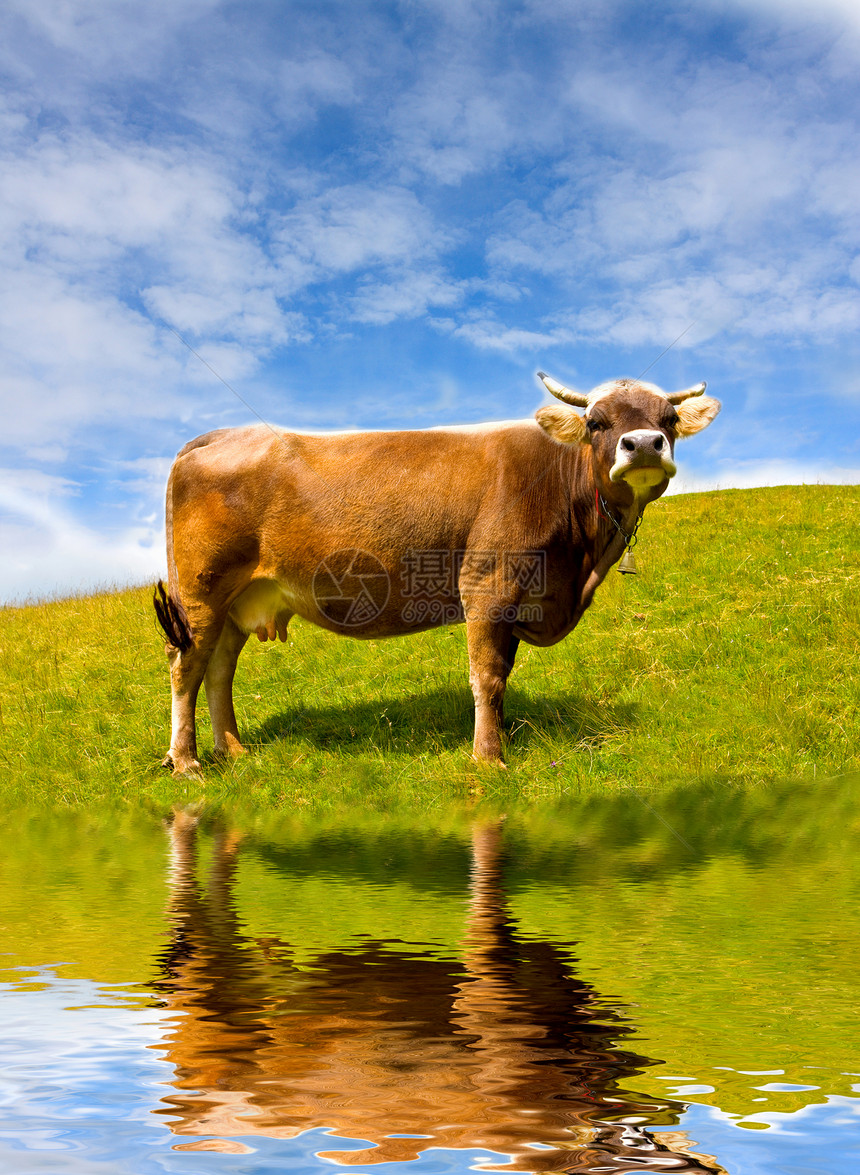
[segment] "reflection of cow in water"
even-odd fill
[[[685,1136],[677,1132],[659,1142],[642,1125],[671,1129],[684,1105],[631,1092],[621,1084],[652,1062],[612,1043],[629,1032],[612,1012],[596,1008],[594,989],[570,975],[570,962],[550,943],[522,941],[514,936],[501,886],[499,825],[475,830],[470,909],[461,963],[415,957],[415,951],[368,944],[353,953],[329,953],[301,971],[291,964],[288,944],[251,939],[242,933],[231,898],[238,838],[218,834],[208,890],[196,881],[195,819],[180,811],[171,825],[171,944],[161,958],[160,992],[177,1016],[163,1046],[176,1072],[175,1092],[165,1098],[173,1132],[198,1138],[182,1149],[243,1149],[223,1139],[246,1135],[290,1138],[312,1127],[327,1127],[346,1137],[370,1140],[372,1150],[328,1153],[343,1165],[414,1159],[428,1147],[487,1148],[513,1156],[512,1170],[591,1172],[656,1171],[721,1172],[687,1152]]]

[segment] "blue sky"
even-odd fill
[[[254,419],[247,409],[177,337],[176,331],[266,420],[296,428],[410,427],[526,416],[542,401],[536,368],[582,389],[619,375],[639,375],[682,330],[686,334],[647,374],[670,390],[705,379],[725,408],[707,433],[679,446],[679,489],[813,482],[860,482],[860,9],[854,0],[713,0],[625,3],[612,0],[147,0],[4,0],[0,22],[0,250],[0,390],[3,418],[0,488],[0,601],[148,579],[162,573],[162,489],[173,453],[200,431]]]

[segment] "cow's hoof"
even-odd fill
[[[184,778],[201,775],[201,767],[199,762],[195,759],[182,759],[169,753],[168,754],[161,765],[166,768],[172,768],[172,778]]]
[[[195,760],[190,760],[180,768],[175,766],[171,775],[175,779],[180,779],[201,778],[202,772],[199,762]]]
[[[228,735],[224,744],[214,748],[214,754],[216,759],[223,763],[232,761],[248,754],[246,748],[236,739]]]
[[[507,770],[507,766],[503,759],[499,756],[483,756],[473,753],[471,757],[473,762],[477,765],[482,767],[497,768]]]

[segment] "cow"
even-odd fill
[[[574,629],[608,571],[630,545],[645,506],[662,494],[675,474],[674,441],[705,429],[721,408],[703,384],[670,394],[642,380],[622,378],[580,394],[539,371],[544,385],[560,403],[539,407],[534,419],[417,430],[307,434],[262,425],[216,430],[193,440],[179,452],[169,476],[166,506],[168,586],[159,581],[153,602],[166,639],[172,690],[172,735],[165,763],[177,776],[198,771],[195,710],[199,687],[204,683],[217,757],[243,754],[231,696],[238,655],[252,632],[261,640],[284,640],[293,614],[338,634],[362,638],[397,636],[450,623],[465,622],[475,717],[473,759],[502,766],[503,696],[519,642],[550,647]]]

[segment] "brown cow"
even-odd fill
[[[238,654],[252,631],[262,640],[284,638],[293,614],[338,633],[364,638],[395,636],[465,619],[475,713],[474,758],[501,763],[502,701],[519,640],[540,646],[553,645],[574,629],[607,572],[628,546],[646,504],[662,495],[675,472],[674,441],[704,429],[719,411],[719,402],[703,395],[705,383],[670,396],[651,384],[626,378],[601,385],[589,394],[576,394],[539,372],[553,396],[586,412],[559,405],[540,408],[534,420],[417,431],[304,434],[259,426],[214,431],[186,444],[173,465],[167,489],[168,592],[159,583],[155,609],[167,636],[172,688],[172,738],[165,762],[177,775],[198,769],[195,722],[196,696],[204,680],[217,754],[243,753],[231,696]]]
[[[233,895],[241,837],[217,826],[207,885],[195,849],[197,814],[179,810],[170,828],[170,942],[159,958],[158,991],[169,1014],[161,1047],[175,1074],[161,1110],[184,1150],[244,1150],[241,1138],[295,1138],[310,1129],[330,1129],[327,1154],[341,1166],[412,1161],[436,1147],[484,1148],[512,1158],[502,1170],[544,1172],[665,1172],[706,1175],[724,1171],[713,1159],[690,1152],[691,1140],[677,1128],[685,1103],[637,1091],[637,1077],[654,1061],[633,1052],[627,1040],[633,1028],[575,973],[570,954],[551,942],[532,939],[519,932],[508,906],[503,879],[503,820],[474,827],[469,904],[461,950],[446,959],[399,942],[360,942],[348,949],[324,951],[296,966],[292,944],[274,938],[252,939],[240,921]],[[361,1151],[343,1151],[337,1135],[368,1142]]]

